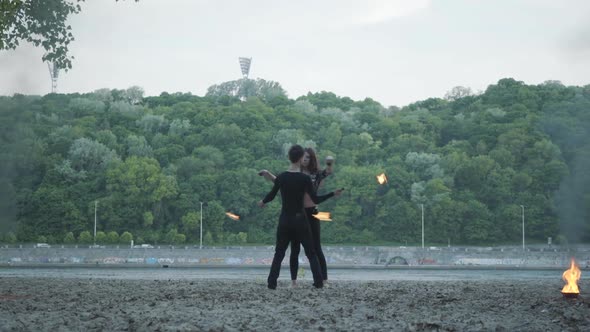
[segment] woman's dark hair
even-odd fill
[[[288,156],[290,161],[293,163],[295,163],[301,159],[304,155],[304,150],[302,146],[297,144],[292,146],[291,147],[288,152]]]
[[[310,158],[308,166],[307,165],[307,170],[310,174],[314,174],[319,172],[318,166],[318,162],[316,154],[313,148],[305,148],[305,153],[306,151],[309,155],[309,159]]]

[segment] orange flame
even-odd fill
[[[388,181],[386,176],[385,173],[381,173],[381,174],[376,176],[377,178],[378,183],[381,184],[387,183]]]
[[[230,212],[226,212],[225,214],[230,218],[234,220],[240,220],[240,216],[237,215]]]
[[[568,283],[563,287],[561,292],[568,294],[579,294],[579,290],[577,282],[581,277],[581,271],[573,258],[572,257],[570,269],[564,271],[562,276],[563,280]]]
[[[322,221],[332,221],[331,216],[332,215],[328,212],[317,212],[319,213],[312,215],[316,218]]]

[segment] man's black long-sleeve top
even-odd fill
[[[298,172],[291,172],[287,171],[278,175],[275,180],[273,187],[263,200],[265,204],[273,200],[279,190],[281,191],[282,203],[282,212],[292,215],[298,213],[302,212],[304,208],[303,201],[304,194],[307,193],[315,204],[319,204],[324,201],[334,196],[333,192],[324,195],[318,196],[315,191],[310,177],[304,173]]]

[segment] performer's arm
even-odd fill
[[[274,182],[276,178],[276,176],[271,173],[267,170],[262,170],[258,173],[261,177],[262,176],[267,180],[271,182]]]
[[[323,180],[333,173],[334,167],[334,158],[330,156],[329,155],[326,159],[326,168],[318,173],[318,176],[316,181],[318,182],[318,188],[322,188],[323,186]]]
[[[280,188],[280,182],[276,177],[274,183],[273,187],[269,193],[265,196],[263,200],[260,201],[258,205],[262,207],[267,203],[273,200],[278,192]]]
[[[323,180],[328,177],[331,173],[331,171],[328,171],[328,168],[325,169],[319,172],[316,178],[316,182],[318,183],[317,188],[323,188],[324,181]]]
[[[324,201],[334,196],[339,196],[341,193],[343,189],[339,189],[335,191],[329,193],[325,195],[319,195],[319,197],[313,189],[313,186],[310,178],[308,177],[306,180],[305,190],[311,199],[315,204],[319,204]]]

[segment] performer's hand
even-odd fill
[[[265,169],[264,169],[258,172],[259,177],[260,176],[264,176],[270,173],[269,172],[269,171]]]
[[[261,200],[256,204],[261,208],[264,208],[266,204]]]
[[[334,163],[334,157],[330,156],[327,156],[325,160],[326,165],[328,166],[332,166]]]
[[[327,156],[325,160],[326,166],[326,170],[327,174],[332,174],[333,171],[334,159],[332,156]]]
[[[344,188],[339,189],[334,191],[334,196],[339,197],[344,190]]]

